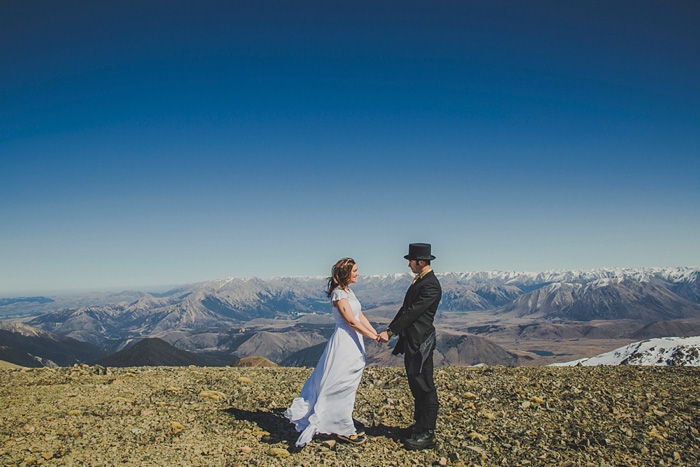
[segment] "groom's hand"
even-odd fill
[[[379,333],[379,342],[383,343],[387,343],[389,341],[389,337],[387,331],[382,331],[384,332]]]

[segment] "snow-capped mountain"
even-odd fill
[[[602,279],[615,279],[619,280],[628,279],[641,282],[662,281],[669,283],[686,284],[695,283],[697,291],[697,280],[700,268],[696,267],[658,267],[656,268],[603,268],[587,270],[558,270],[539,272],[498,271],[453,273],[437,273],[438,277],[460,283],[493,283],[528,286],[563,282],[572,283],[588,283],[598,281]]]
[[[644,269],[604,269],[584,271],[554,271],[537,273],[504,271],[461,273],[437,273],[444,291],[436,323],[458,333],[483,334],[502,343],[518,341],[518,357],[531,352],[525,341],[537,342],[532,350],[551,352],[550,344],[564,346],[567,339],[622,339],[626,342],[662,336],[694,336],[700,328],[700,301],[699,268],[648,268]],[[146,337],[159,337],[180,348],[205,354],[226,365],[232,354],[264,353],[279,359],[286,358],[287,354],[322,344],[333,328],[328,299],[325,294],[326,277],[280,277],[266,280],[255,278],[229,278],[179,286],[164,293],[132,292],[107,296],[90,295],[87,306],[64,307],[26,320],[26,324],[57,334],[93,344],[107,351],[119,350],[129,342]],[[352,286],[370,319],[385,323],[399,308],[411,280],[410,273],[379,276],[363,276]],[[17,328],[7,332],[6,340],[31,331]],[[465,361],[463,353],[446,351],[445,356]],[[515,364],[506,356],[498,356],[498,364]],[[572,359],[589,353],[570,353]],[[685,354],[676,352],[675,362]],[[598,341],[596,349],[606,349]],[[11,300],[0,308],[14,305]],[[465,348],[462,341],[453,341]]]
[[[508,313],[520,317],[525,316],[576,321],[608,320],[615,319],[629,319],[650,322],[661,320],[679,319],[700,316],[700,305],[681,297],[672,291],[666,283],[638,280],[628,277],[623,279],[613,278],[605,278],[586,283],[574,282],[556,282],[522,295],[503,307],[499,311],[504,314]]]
[[[684,337],[686,338],[674,337],[656,338],[630,344],[594,357],[565,363],[558,363],[550,366],[572,366],[579,365],[586,366],[609,365],[679,366],[700,366],[700,336]]]
[[[657,321],[700,317],[698,273],[700,268],[647,268],[643,269],[604,269],[585,271],[558,271],[537,273],[508,272],[438,273],[444,293],[439,310],[448,313],[452,311],[475,312],[490,310],[505,315],[550,321],[633,320],[645,324]],[[124,339],[178,330],[190,330],[220,327],[259,318],[278,319],[294,319],[309,313],[327,314],[331,310],[324,292],[326,279],[322,277],[283,277],[266,280],[255,278],[233,278],[209,281],[182,286],[162,294],[143,294],[134,300],[105,305],[64,309],[41,315],[31,320],[28,324],[53,332],[98,344],[107,339]],[[411,280],[409,273],[380,276],[362,276],[353,289],[366,310],[382,306],[398,309]]]
[[[102,306],[95,306],[61,310],[41,315],[29,321],[30,325],[88,342],[99,344],[106,338],[120,339],[141,336],[178,329],[198,329],[248,321],[257,318],[293,318],[299,314],[327,310],[328,305],[323,293],[323,280],[319,278],[283,278],[266,281],[257,278],[245,279],[234,278],[204,282],[181,287],[160,296],[146,295],[131,303],[123,302]]]

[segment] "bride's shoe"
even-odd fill
[[[353,434],[355,435],[350,435],[346,436],[342,435],[336,435],[339,440],[353,444],[361,444],[365,442],[367,438],[366,438],[365,434]]]

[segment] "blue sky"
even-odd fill
[[[0,295],[97,288],[149,287],[237,276],[326,275],[337,258],[353,256],[364,274],[409,272],[403,257],[409,242],[431,242],[438,271],[585,269],[607,267],[699,266],[700,254],[700,5],[695,1],[594,1],[590,2],[452,1],[291,2],[287,1],[20,1],[0,3]]]

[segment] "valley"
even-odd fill
[[[258,356],[285,366],[314,366],[335,326],[323,289],[325,277],[285,277],[266,280],[255,278],[230,278],[175,287],[164,293],[128,292],[68,297],[40,297],[7,299],[0,304],[2,316],[31,311],[18,319],[0,321],[0,359],[25,366],[61,366],[90,362],[122,350],[145,338],[158,338],[178,350],[189,352],[216,366],[230,365],[240,358]],[[700,335],[700,268],[648,268],[640,269],[602,269],[589,271],[438,273],[444,294],[434,322],[438,331],[435,366],[505,365],[510,366],[540,366],[591,357],[640,340],[661,337],[684,337]],[[363,305],[363,311],[377,329],[384,329],[396,313],[412,277],[407,274],[363,277],[352,287]],[[401,358],[390,355],[395,340],[384,346],[366,340],[368,366],[402,366]],[[32,311],[25,307],[34,302],[38,308]]]

